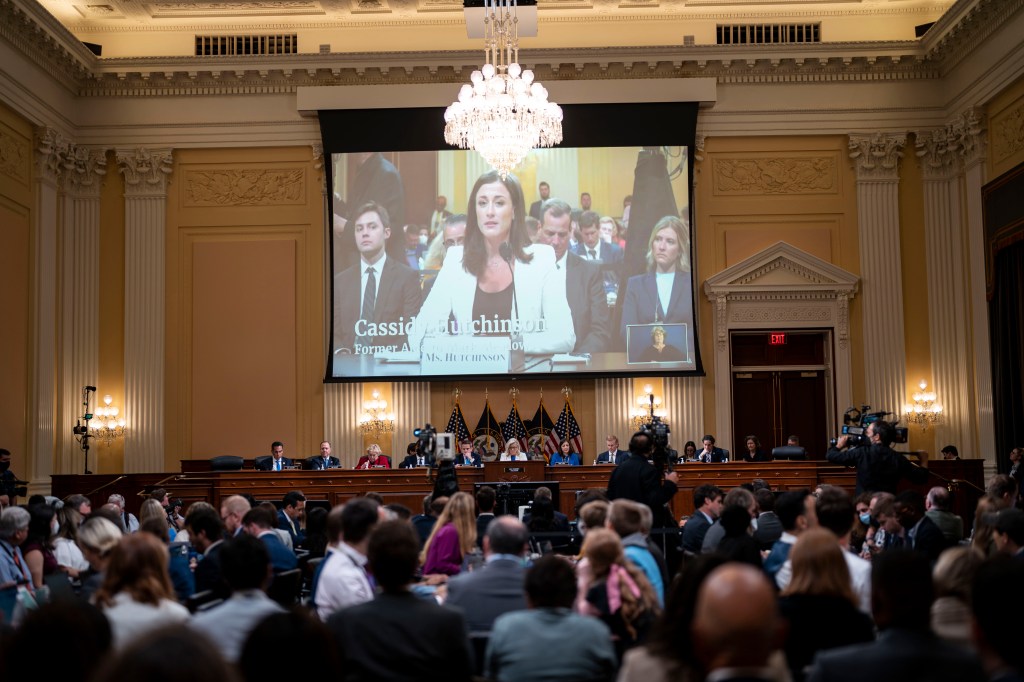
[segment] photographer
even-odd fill
[[[659,469],[651,464],[650,459],[654,451],[654,444],[649,433],[639,431],[632,436],[629,444],[630,456],[611,473],[608,488],[608,499],[613,500],[623,498],[632,500],[647,505],[655,515],[655,525],[659,526],[658,520],[664,507],[677,492],[678,475],[674,472],[667,473],[662,481]]]
[[[856,494],[880,491],[895,494],[899,478],[908,478],[911,482],[919,484],[926,482],[928,473],[926,469],[914,465],[901,454],[889,447],[896,437],[896,429],[892,424],[879,420],[871,423],[867,428],[864,436],[869,442],[845,451],[850,435],[840,436],[826,454],[827,460],[832,463],[857,468]]]

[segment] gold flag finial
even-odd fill
[[[518,395],[520,393],[520,389],[517,388],[517,387],[513,387],[508,391],[512,398],[512,399],[514,403],[517,399]]]
[[[453,397],[456,403],[458,403],[462,392],[460,388],[456,387],[455,387],[452,392]]]
[[[572,389],[567,386],[563,386],[561,392],[567,399],[571,396],[573,392]]]

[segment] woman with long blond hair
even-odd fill
[[[437,520],[425,544],[420,557],[424,575],[440,575],[449,576],[458,574],[461,570],[464,557],[476,548],[477,531],[474,498],[465,492],[458,492],[452,496]]]
[[[626,559],[621,541],[617,534],[605,528],[588,529],[583,545],[583,554],[589,565],[590,577],[581,611],[585,614],[599,617],[611,630],[620,661],[625,650],[643,642],[659,611],[658,600],[654,589],[644,574]]]
[[[854,592],[848,567],[835,535],[825,529],[811,529],[801,534],[790,552],[792,567],[792,578],[779,599],[780,613],[790,622],[785,647],[786,656],[794,682],[804,679],[808,668],[818,651],[856,643],[870,641],[874,638],[872,618],[858,609],[858,600]]]

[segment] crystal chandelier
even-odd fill
[[[934,425],[940,422],[943,409],[941,405],[936,403],[936,392],[927,390],[927,382],[922,380],[919,385],[921,390],[912,394],[913,404],[904,405],[904,415],[909,423],[921,426],[922,430],[927,430],[929,425]]]
[[[536,147],[550,147],[562,141],[562,111],[558,105],[548,101],[548,91],[535,80],[532,70],[523,70],[518,61],[518,24],[516,0],[484,0],[485,65],[471,75],[472,84],[464,84],[456,101],[445,111],[445,141],[458,147],[477,151],[503,179]]]
[[[103,397],[104,405],[97,408],[95,412],[95,419],[88,425],[93,436],[101,440],[104,444],[109,445],[115,440],[123,437],[126,429],[126,420],[119,415],[120,411],[118,407],[112,405],[113,401],[112,396],[108,394]]]
[[[664,420],[667,415],[667,411],[662,408],[662,400],[660,396],[655,396],[652,385],[648,384],[643,387],[644,394],[636,397],[637,406],[631,410],[630,422],[634,430],[638,431],[646,424],[653,422],[654,417]]]
[[[371,399],[363,402],[364,411],[359,420],[360,429],[364,435],[378,437],[393,432],[395,424],[395,414],[387,412],[388,402],[382,398],[379,391],[374,389],[371,395]]]

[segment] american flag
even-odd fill
[[[460,443],[464,440],[471,440],[470,434],[460,405],[457,400],[451,414],[446,430],[446,432],[455,434],[456,442]]]
[[[502,425],[502,436],[506,443],[511,439],[515,439],[519,441],[523,453],[528,453],[529,449],[528,438],[528,434],[524,424],[519,414],[517,405],[515,400],[513,400],[512,407],[505,421]]]
[[[545,444],[544,452],[548,457],[558,450],[561,439],[569,440],[574,452],[579,453],[582,460],[583,450],[583,442],[580,428],[567,398],[561,413]]]

